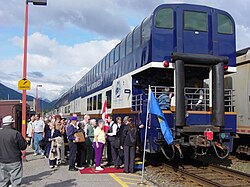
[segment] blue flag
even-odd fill
[[[161,131],[163,135],[165,140],[166,140],[168,144],[171,144],[173,142],[173,138],[172,133],[170,129],[166,119],[152,91],[151,92],[151,88],[149,88],[149,92],[148,105],[148,113],[156,115],[158,117],[158,121],[160,125]]]

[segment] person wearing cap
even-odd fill
[[[14,122],[12,116],[5,116],[2,120],[3,127],[0,131],[0,181],[0,185],[1,187],[8,186],[9,182],[11,183],[11,186],[21,186],[21,183],[23,175],[23,170],[22,161],[21,154],[22,156],[21,150],[25,150],[27,148],[27,144],[26,140],[22,137],[21,133],[14,129],[13,129],[12,125]]]
[[[77,122],[78,120],[76,116],[72,116],[70,120],[71,121],[68,127],[67,126],[67,131],[66,131],[69,143],[69,171],[78,171],[78,170],[75,166],[76,160],[77,148],[77,144],[75,143],[79,142],[79,138],[75,137],[74,134],[78,131],[79,127],[78,128]]]

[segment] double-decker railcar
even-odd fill
[[[150,85],[163,110],[164,114],[173,133],[174,141],[173,145],[167,145],[162,136],[160,127],[154,116],[151,117],[147,137],[147,151],[153,153],[170,148],[174,157],[175,149],[181,156],[183,147],[192,147],[196,155],[205,155],[210,148],[218,157],[223,158],[232,150],[232,142],[233,136],[236,131],[236,116],[232,102],[232,89],[224,89],[224,74],[229,74],[236,71],[235,26],[233,18],[225,11],[205,6],[186,4],[164,4],[157,7],[150,16],[146,18],[118,44],[68,91],[58,100],[55,106],[55,111],[64,115],[75,113],[82,115],[87,113],[94,117],[99,118],[104,99],[107,98],[108,112],[120,116],[128,115],[133,117],[138,124],[146,124],[147,98],[147,92]],[[144,129],[141,134],[144,138]]]

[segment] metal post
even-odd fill
[[[176,81],[175,83],[176,87],[175,91],[176,95],[175,94],[176,102],[176,111],[175,126],[184,126],[185,124],[185,97],[184,93],[185,81],[184,61],[180,60],[176,60],[175,63],[175,73]]]
[[[23,79],[26,79],[27,73],[27,47],[28,29],[28,1],[26,1],[25,16],[24,34],[24,48],[23,65]],[[22,135],[25,139],[26,137],[26,90],[23,90],[22,95]],[[23,160],[26,160],[26,152],[24,149],[23,154]]]
[[[38,87],[36,85],[36,113],[38,113]]]
[[[212,124],[215,126],[224,126],[224,114],[225,110],[224,105],[224,63],[221,62],[213,66],[213,99],[212,97],[213,102],[212,111],[213,111],[212,120]]]

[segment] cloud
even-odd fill
[[[35,6],[30,3],[29,10],[30,14],[29,19],[30,24],[38,28],[44,26],[63,29],[65,27],[70,23],[82,29],[90,31],[102,36],[106,38],[120,38],[129,32],[129,26],[125,19],[120,15],[119,11],[121,8],[116,8],[115,1],[113,0],[104,0],[100,1],[86,0],[78,0],[73,2],[66,0],[50,0],[46,7],[39,6]],[[22,24],[24,19],[25,1],[8,0],[8,3],[2,3],[0,9],[0,21],[2,25],[10,25],[14,26],[17,24]]]
[[[28,77],[39,78],[45,77],[43,76],[45,75],[41,72],[29,72],[28,75]]]
[[[118,40],[96,40],[83,43],[77,43],[72,46],[64,45],[60,45],[55,38],[51,38],[46,35],[36,32],[29,36],[28,40],[29,42],[29,50],[27,63],[28,65],[28,76],[27,78],[31,80],[32,89],[28,92],[34,95],[35,86],[39,84],[43,85],[42,93],[44,88],[44,94],[48,99],[52,100],[57,98],[71,87],[102,58],[120,41]],[[7,84],[16,90],[17,81],[21,79],[22,75],[22,69],[23,55],[20,54],[10,59],[0,60],[0,64],[2,68],[8,70],[5,72],[0,72],[0,78],[2,82]],[[16,36],[11,39],[12,44],[22,49],[23,42],[23,38]]]
[[[250,42],[249,44],[250,38],[250,27],[242,25],[236,25],[236,29],[237,37],[236,36],[237,44],[237,49],[242,49],[250,46]]]

